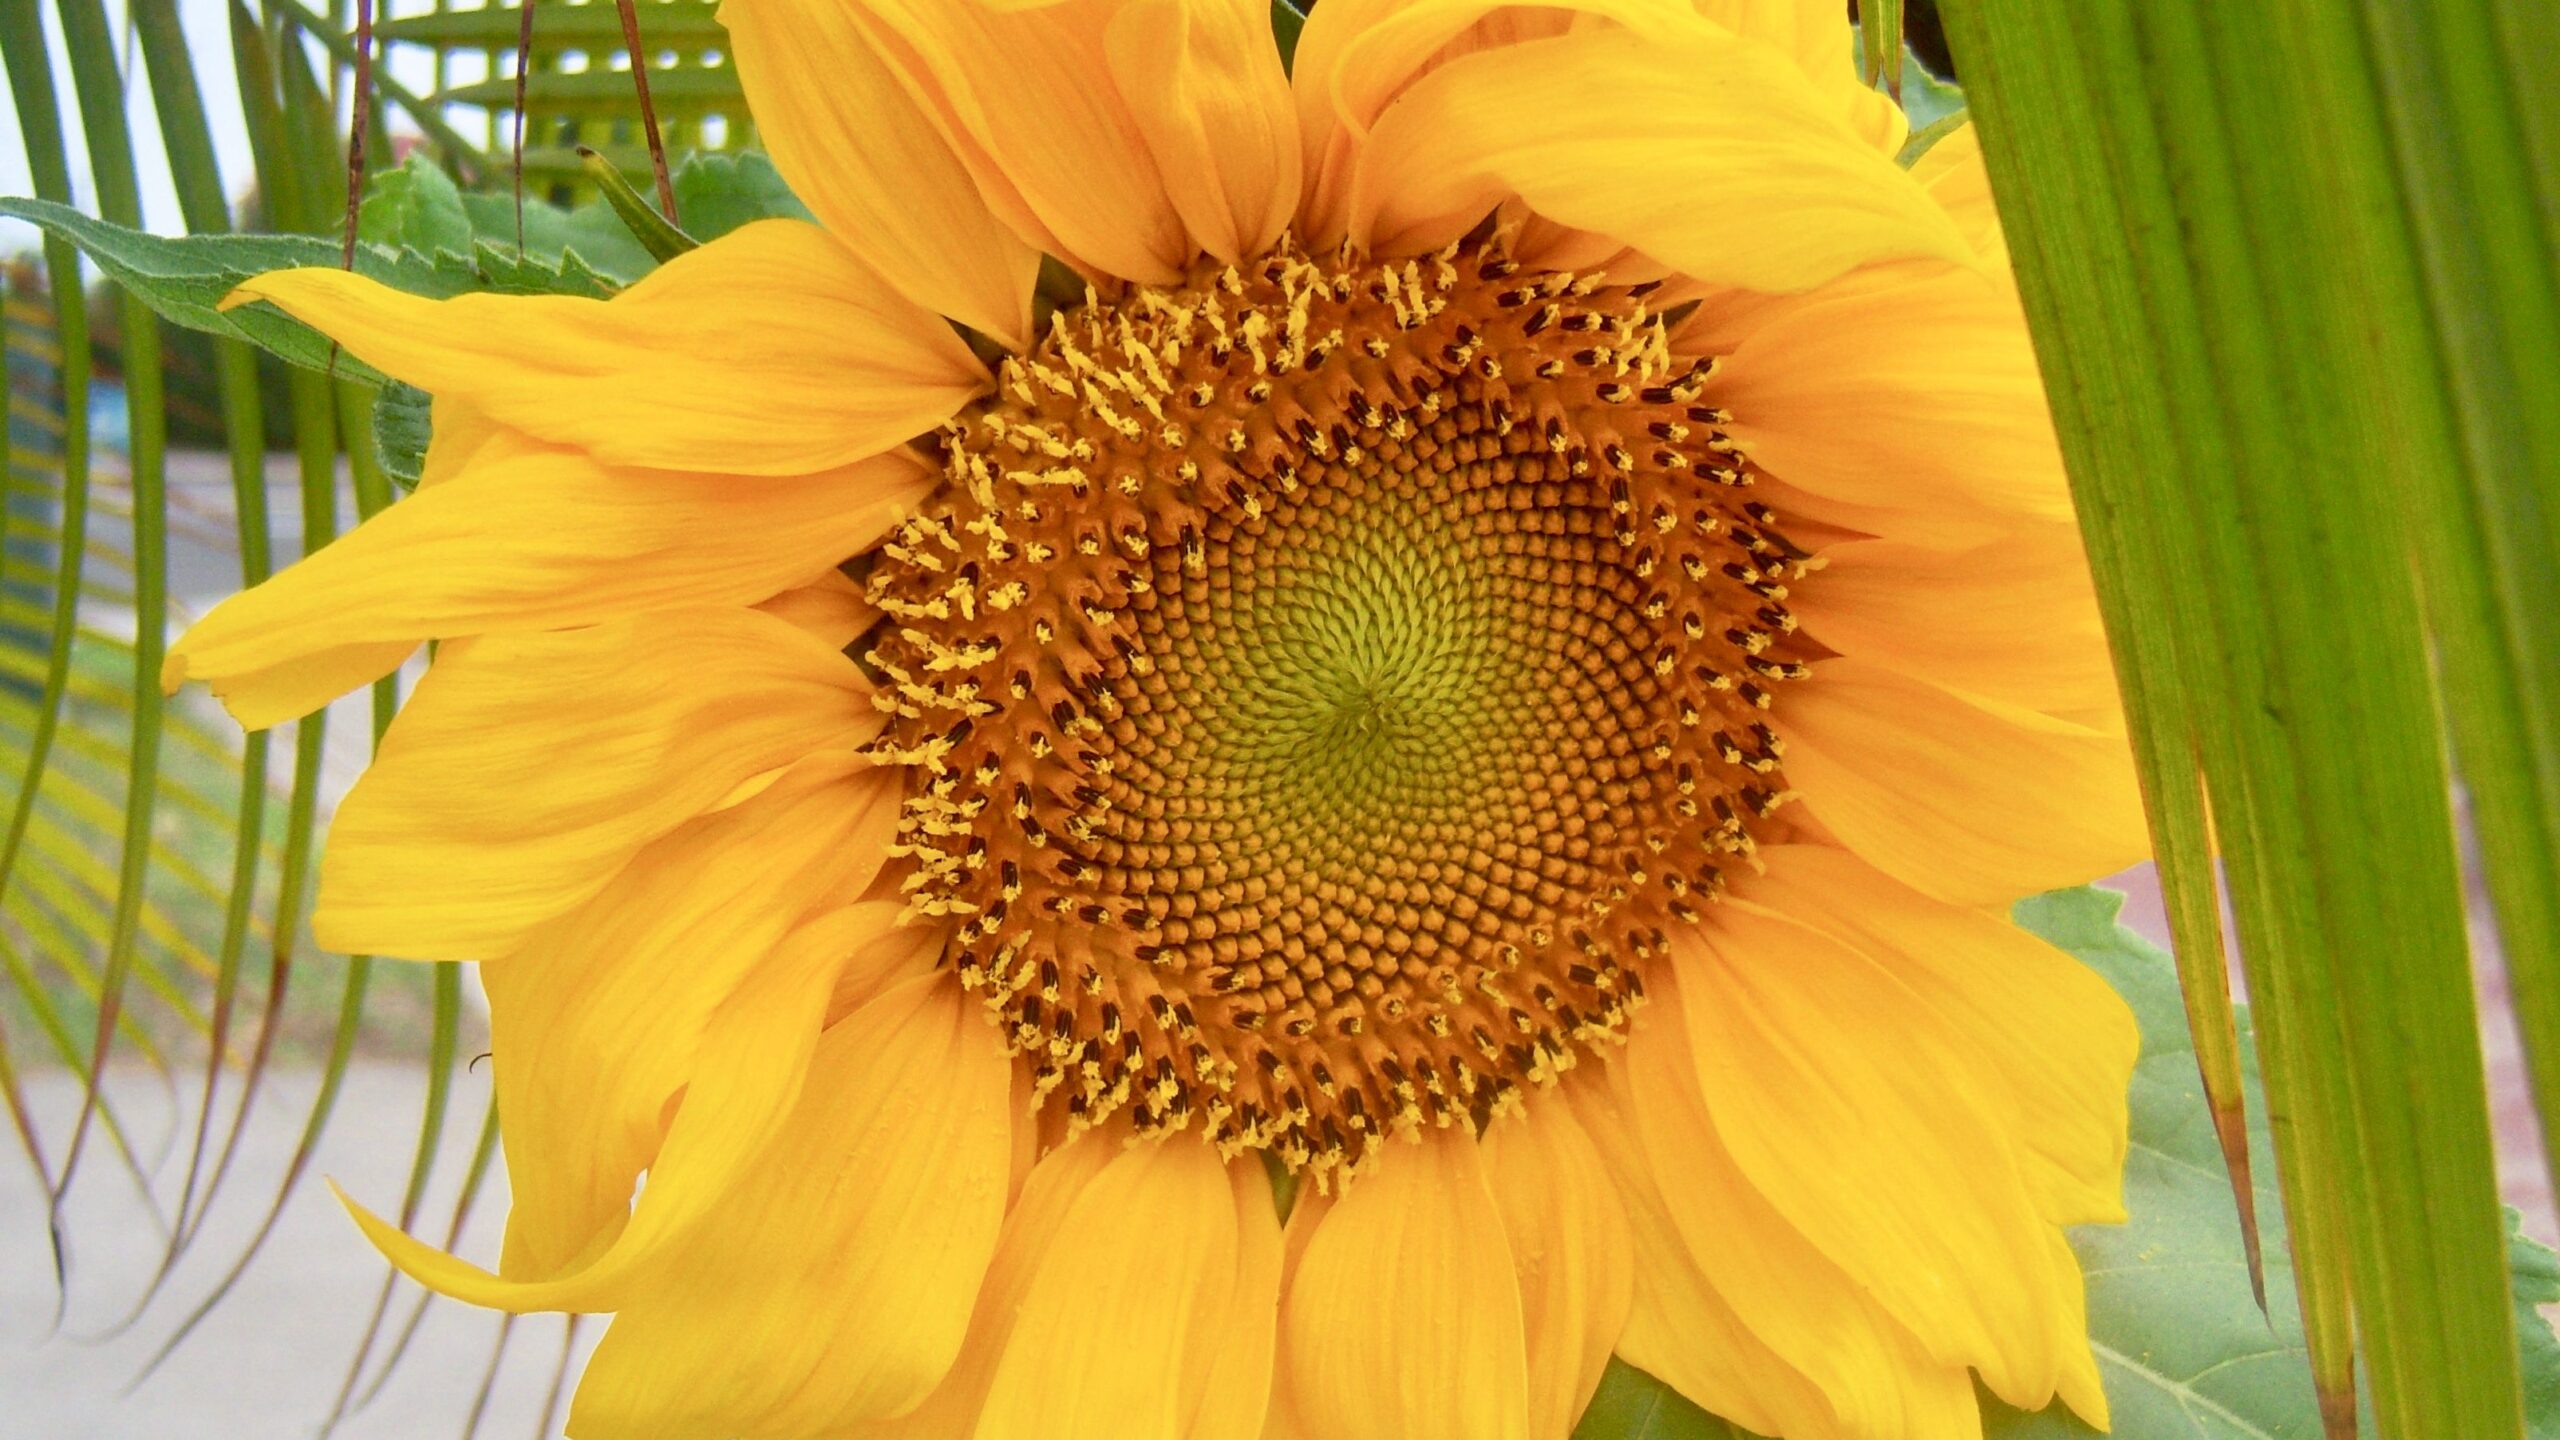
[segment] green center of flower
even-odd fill
[[[1799,571],[1700,395],[1709,365],[1675,358],[1643,292],[1564,274],[1522,275],[1496,254],[1471,247],[1402,266],[1319,265],[1288,250],[1175,291],[1138,291],[1062,315],[1034,355],[1006,363],[999,396],[948,427],[949,485],[885,546],[869,588],[889,620],[869,656],[894,717],[877,750],[916,773],[902,838],[913,910],[956,923],[951,963],[987,1000],[1041,1090],[1079,1124],[1125,1109],[1143,1130],[1202,1124],[1222,1146],[1264,1148],[1329,1180],[1399,1126],[1475,1123],[1620,1030],[1670,924],[1690,920],[1783,797],[1777,738],[1761,718],[1777,683],[1802,672],[1784,600]]]

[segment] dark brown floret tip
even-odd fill
[[[867,585],[886,619],[868,656],[892,719],[876,753],[915,772],[898,843],[911,911],[956,925],[950,962],[986,999],[1043,1097],[1077,1124],[1125,1111],[1142,1131],[1199,1125],[1224,1148],[1263,1148],[1329,1182],[1395,1129],[1484,1121],[1621,1030],[1671,927],[1694,920],[1785,799],[1780,742],[1764,711],[1809,657],[1785,602],[1805,565],[1701,396],[1713,361],[1677,355],[1641,288],[1522,268],[1484,245],[1394,264],[1313,260],[1286,246],[1263,260],[1061,314],[1033,355],[1005,363],[997,396],[946,427],[947,486],[885,545]]]

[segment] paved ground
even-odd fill
[[[244,1246],[291,1154],[315,1076],[277,1074],[275,1103],[261,1106],[222,1204],[143,1322],[119,1334],[115,1329],[159,1262],[161,1229],[109,1154],[92,1156],[74,1193],[70,1303],[58,1331],[41,1192],[10,1142],[0,1157],[0,1436],[8,1440],[299,1440],[322,1432],[385,1270],[319,1181],[324,1174],[377,1206],[395,1206],[406,1178],[423,1086],[410,1067],[375,1061],[351,1071],[335,1123],[271,1241],[221,1310],[151,1378],[133,1386],[136,1373]],[[498,1335],[494,1317],[440,1301],[429,1309],[408,1356],[382,1393],[335,1431],[348,1440],[458,1440]],[[546,1315],[518,1324],[478,1435],[514,1440],[546,1433],[540,1419],[562,1340],[562,1320]],[[156,1076],[120,1071],[111,1084],[132,1115],[146,1160],[158,1159],[164,1204],[184,1169],[184,1155],[168,1153],[181,1129]],[[485,1097],[485,1069],[458,1086],[454,1121],[425,1213],[440,1233],[467,1160]],[[58,1072],[34,1075],[28,1087],[44,1134],[66,1136],[77,1091],[73,1079]],[[470,1254],[493,1254],[504,1201],[503,1180],[494,1182],[462,1244]],[[418,1291],[403,1282],[392,1313],[403,1317]]]

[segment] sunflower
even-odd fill
[[[986,5],[925,0],[726,0],[723,13],[760,135],[819,223],[759,221],[682,255],[612,299],[409,296],[335,270],[288,270],[242,286],[433,396],[434,439],[417,493],[196,625],[170,660],[254,727],[296,717],[442,643],[333,826],[314,926],[329,948],[483,964],[513,1210],[494,1272],[357,1217],[395,1264],[437,1291],[488,1307],[613,1312],[570,1416],[573,1435],[1557,1440],[1616,1353],[1747,1428],[1791,1440],[1978,1436],[1977,1392],[2105,1417],[2065,1225],[2118,1218],[2133,1021],[2100,979],[2000,918],[2009,901],[2137,858],[2141,819],[2088,578],[1975,142],[1960,128],[1904,167],[1905,117],[1854,78],[1836,4],[1325,0],[1286,72],[1262,0]]]

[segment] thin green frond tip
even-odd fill
[[[586,174],[594,181],[612,209],[632,235],[660,263],[699,247],[699,241],[655,210],[613,163],[595,149],[582,145],[576,148]]]
[[[2080,1227],[2069,1238],[2087,1275],[2090,1335],[2113,1412],[2113,1435],[2134,1440],[2305,1440],[2322,1432],[2280,1232],[2271,1235],[2267,1269],[2274,1320],[2259,1314],[2224,1176],[2219,1145],[2197,1076],[2174,964],[2165,953],[2114,922],[2123,897],[2088,887],[2031,898],[2016,910],[2019,924],[2077,956],[2110,983],[2135,1011],[2144,1039],[2130,1094],[2130,1144],[2125,1183],[2127,1225]],[[1612,1359],[1574,1440],[1745,1440],[1747,1433],[1709,1414],[1640,1368]],[[2534,1307],[2560,1299],[2560,1256],[2521,1235],[2509,1215],[2510,1248],[2531,1440],[2560,1440],[2560,1340]],[[2101,1433],[2059,1407],[2031,1415],[2017,1411],[1983,1396],[1985,1440],[2095,1440]],[[2269,1143],[2247,1010],[2237,1012],[2261,1176],[2271,1173]],[[2272,1214],[2276,1196],[2262,1190],[2259,1203]],[[2368,1411],[2363,1433],[2377,1434]]]

